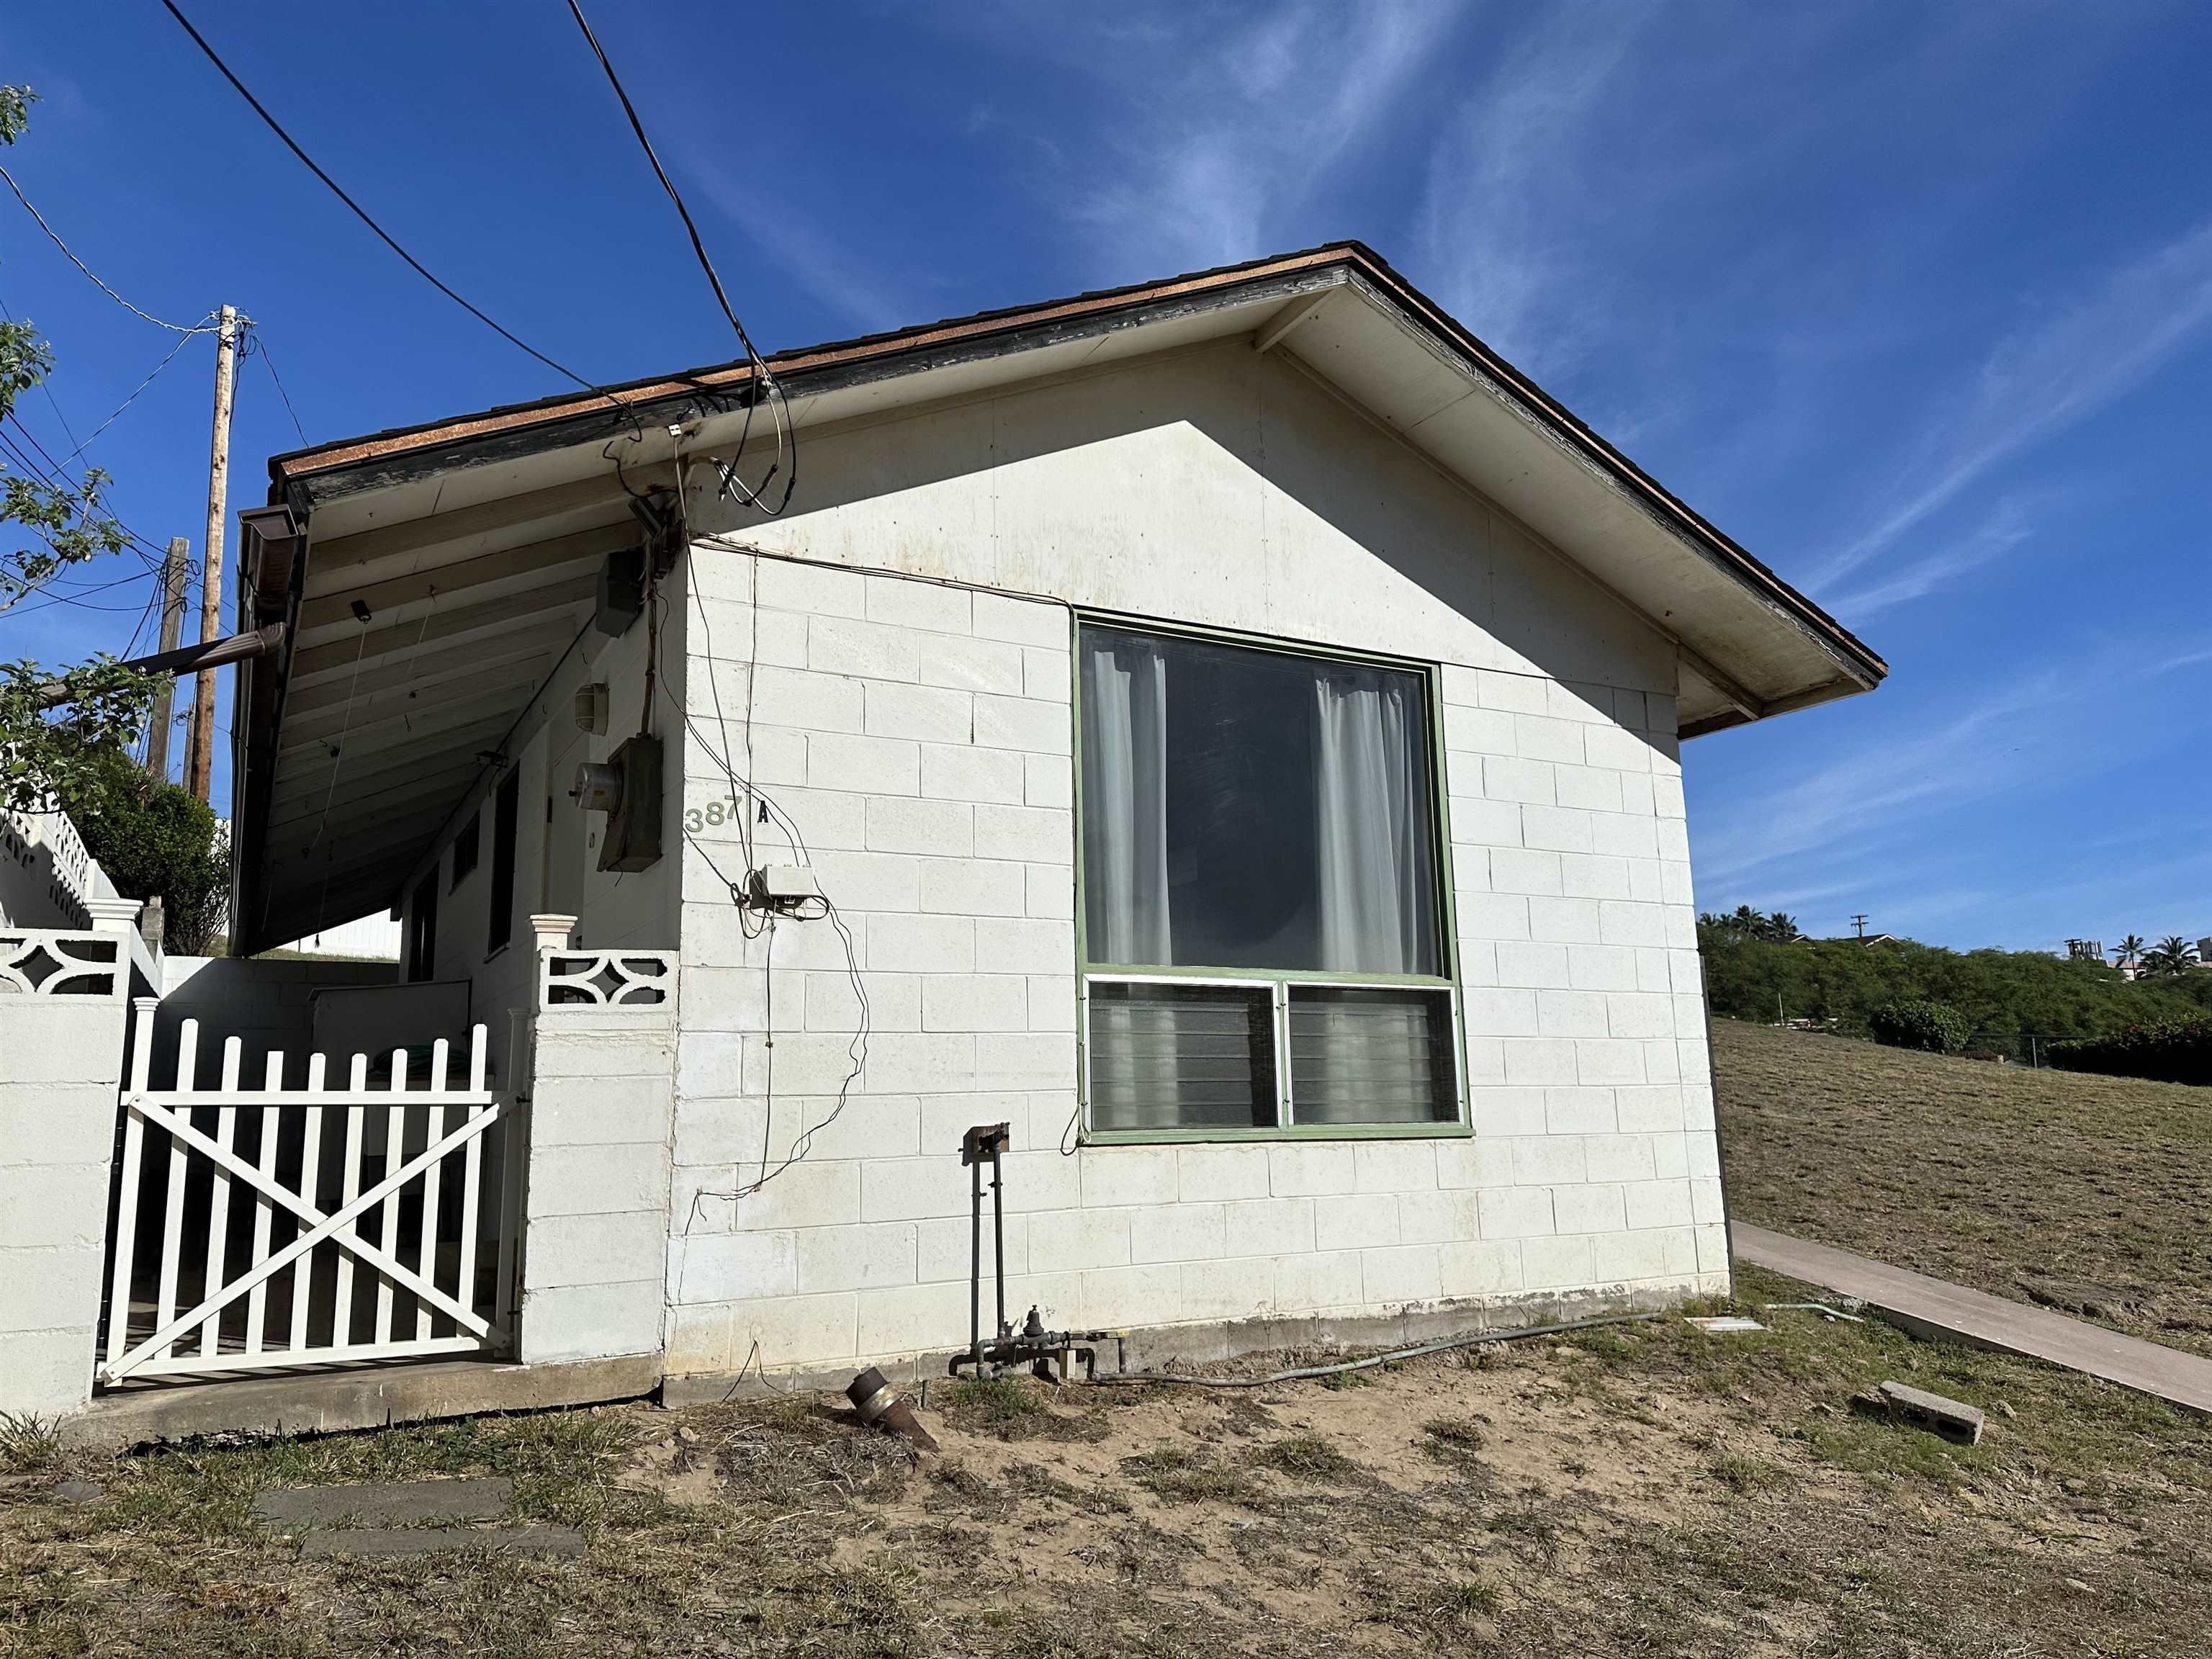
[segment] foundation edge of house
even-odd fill
[[[295,1374],[158,1387],[96,1396],[88,1408],[60,1419],[57,1430],[65,1446],[112,1452],[215,1435],[283,1437],[349,1431],[487,1413],[534,1411],[609,1403],[651,1395],[661,1382],[661,1358],[657,1352],[538,1365],[442,1362],[305,1376]]]
[[[847,1364],[664,1376],[659,1353],[541,1364],[417,1364],[374,1370],[178,1384],[95,1397],[89,1408],[59,1419],[57,1431],[70,1448],[113,1452],[217,1435],[275,1437],[346,1432],[476,1415],[579,1407],[653,1397],[675,1410],[744,1395],[842,1390],[856,1368]],[[1528,1328],[1616,1315],[1662,1314],[1702,1291],[1698,1284],[1661,1287],[1620,1285],[1411,1307],[1380,1316],[1267,1316],[1133,1328],[1123,1334],[1130,1366],[1164,1369],[1300,1349],[1380,1349],[1509,1333]],[[947,1377],[955,1350],[886,1357],[875,1363],[901,1388]],[[1111,1347],[1102,1344],[1101,1369],[1113,1366]]]
[[[1686,1282],[1662,1287],[1616,1285],[1419,1305],[1382,1315],[1264,1316],[1133,1328],[1122,1333],[1131,1368],[1159,1370],[1213,1364],[1259,1353],[1305,1350],[1376,1350],[1507,1334],[1530,1327],[1613,1316],[1664,1313],[1705,1292],[1700,1284]],[[708,1403],[741,1394],[843,1389],[858,1368],[842,1362],[831,1367],[813,1364],[787,1369],[671,1375],[660,1382],[660,1402],[672,1409]],[[950,1380],[953,1349],[882,1357],[872,1363],[898,1388],[913,1388],[929,1379]],[[1098,1346],[1101,1371],[1113,1368],[1111,1340]]]

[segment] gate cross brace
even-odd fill
[[[216,1316],[232,1302],[327,1239],[356,1254],[377,1271],[452,1316],[461,1328],[479,1338],[495,1335],[491,1324],[364,1238],[339,1231],[484,1129],[502,1115],[500,1104],[440,1100],[436,1104],[470,1104],[472,1113],[459,1127],[336,1212],[326,1215],[310,1202],[280,1185],[261,1187],[258,1170],[210,1139],[181,1115],[141,1097],[128,1100],[127,1108],[174,1135],[256,1191],[283,1205],[311,1225],[312,1229],[204,1303],[182,1315],[100,1370],[103,1382],[116,1382],[188,1331]]]

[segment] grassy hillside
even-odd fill
[[[1714,1057],[1729,1196],[1735,1217],[2018,1299],[2035,1301],[2171,1345],[2212,1355],[2212,1255],[2206,1229],[2212,1214],[2212,1096],[2198,1088],[2021,1068],[1885,1048],[1867,1042],[1715,1020]]]

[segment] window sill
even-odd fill
[[[487,952],[482,960],[483,965],[489,965],[507,953],[512,947],[512,940],[503,943]]]
[[[1393,1139],[1455,1139],[1473,1137],[1474,1128],[1469,1123],[1427,1122],[1406,1124],[1295,1125],[1286,1127],[1251,1127],[1161,1128],[1086,1131],[1079,1137],[1078,1146],[1098,1146],[1271,1142],[1318,1142]]]

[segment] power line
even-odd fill
[[[617,73],[581,10],[579,0],[568,0],[569,9],[620,101],[632,130],[686,228],[695,256],[707,276],[722,311],[750,361],[757,363],[758,355],[732,307],[688,209],[660,161]]]
[[[76,441],[73,428],[53,394],[46,377],[42,374],[39,380],[40,389],[54,413],[64,433],[74,444]],[[0,315],[12,324],[17,321],[13,313],[3,303],[0,303]]]
[[[246,87],[172,0],[161,0],[164,6],[216,68],[290,152],[389,248],[439,291],[520,350],[589,392],[602,392],[601,387],[527,343],[441,281],[402,246],[301,147]]]
[[[122,402],[90,434],[82,441],[57,465],[64,465],[75,459],[111,425],[154,381],[190,341],[191,335],[187,334],[179,338],[169,352]]]
[[[268,351],[264,337],[255,328],[249,328],[246,349],[246,355],[259,356],[282,399],[303,448],[307,443],[304,428],[286,389],[274,366],[273,358]]]
[[[724,314],[744,350],[757,393],[747,404],[745,424],[737,445],[740,456],[749,434],[753,411],[759,401],[758,392],[766,391],[776,428],[777,456],[757,487],[749,488],[735,478],[733,467],[723,470],[724,492],[736,491],[746,504],[769,516],[781,513],[791,499],[796,480],[796,442],[792,437],[784,492],[775,507],[769,507],[762,497],[778,470],[784,468],[787,420],[782,393],[736,314],[690,213],[653,148],[635,106],[576,0],[568,0],[571,14],[600,65],[659,180],[680,216],[697,262],[704,272]]]
[[[68,489],[73,493],[82,489],[81,482],[71,477],[19,418],[10,416],[15,429],[12,434],[0,426],[0,449],[17,462],[22,470],[52,488]],[[151,543],[111,512],[103,512],[101,516],[121,530],[138,556],[152,568],[161,556]],[[23,451],[20,439],[29,443],[46,464],[43,467]]]
[[[188,327],[171,323],[155,316],[127,301],[80,258],[39,212],[4,167],[0,167],[0,178],[65,257],[90,281],[115,302],[135,315],[155,325],[187,337],[210,331],[204,323]]]

